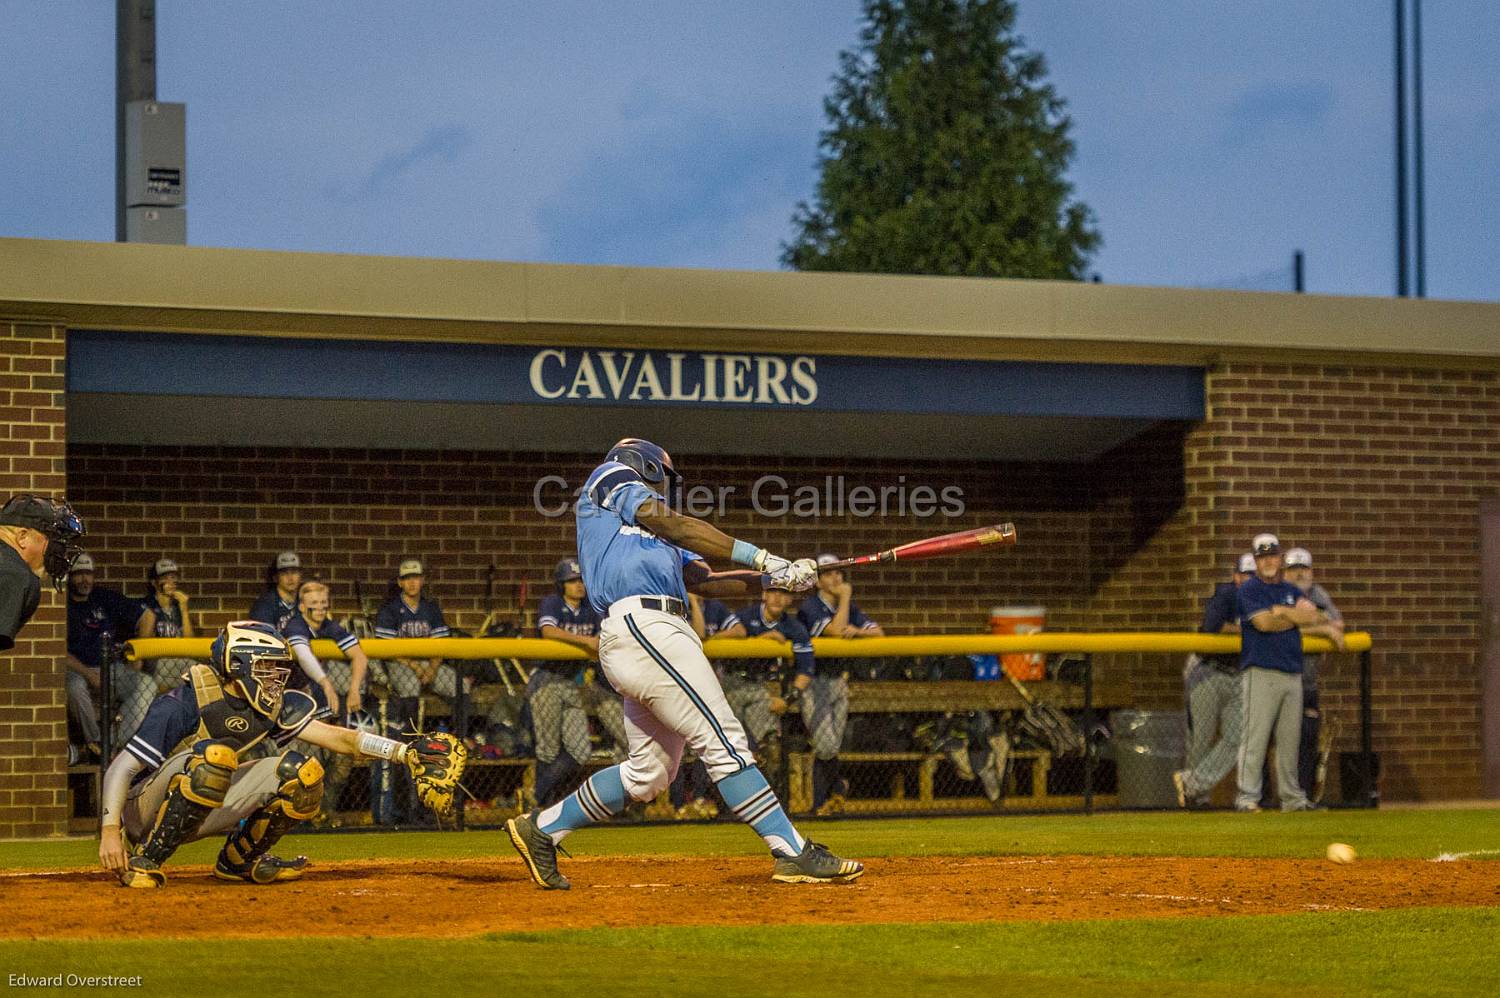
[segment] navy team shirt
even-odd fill
[[[1300,589],[1285,581],[1266,583],[1256,576],[1243,583],[1237,590],[1237,604],[1241,619],[1242,643],[1240,662],[1242,669],[1252,666],[1297,674],[1303,670],[1302,635],[1298,626],[1279,632],[1262,632],[1254,626],[1251,617],[1276,605],[1293,606],[1303,594]]]
[[[615,461],[606,461],[594,470],[586,482],[576,507],[577,551],[590,603],[602,618],[613,602],[633,596],[667,596],[687,603],[683,566],[701,559],[697,554],[677,547],[636,522],[636,511],[650,498],[666,505],[666,500],[648,486],[634,469]]]
[[[290,618],[297,615],[296,601],[288,602],[282,598],[277,589],[272,588],[261,595],[254,603],[249,613],[249,619],[260,621],[271,625],[279,631],[283,629]]]
[[[1237,592],[1239,587],[1233,582],[1216,584],[1215,590],[1207,602],[1203,619],[1199,628],[1199,633],[1212,634],[1219,634],[1226,623],[1239,624],[1241,620]],[[1212,664],[1219,664],[1223,669],[1232,670],[1237,666],[1231,654],[1221,655],[1203,655],[1201,659]]]
[[[822,636],[825,629],[836,615],[837,608],[828,604],[816,592],[803,601],[796,615],[812,636]],[[878,625],[864,614],[857,604],[851,601],[848,616],[848,624],[862,630],[871,629]]]
[[[315,639],[333,640],[341,650],[347,652],[358,645],[358,638],[330,617],[315,630],[301,613],[297,613],[280,629],[289,646],[294,648],[299,645],[310,648],[311,641]],[[287,686],[292,689],[306,689],[311,683],[298,660]],[[321,700],[320,694],[314,698]]]
[[[569,605],[564,597],[555,593],[544,598],[540,605],[537,623],[538,628],[549,625],[580,636],[593,636],[598,632],[599,617],[592,605],[586,600],[575,609]]]
[[[710,638],[724,629],[733,615],[721,600],[710,598],[704,600],[702,606],[702,612],[704,624],[704,639]]]
[[[421,597],[415,609],[408,605],[402,595],[396,595],[381,608],[376,618],[375,633],[379,638],[418,638],[429,637],[440,638],[449,636],[449,630],[441,610],[436,601]]]
[[[139,602],[127,598],[113,590],[95,586],[86,600],[78,601],[69,598],[67,606],[68,623],[67,652],[86,665],[98,669],[103,663],[106,649],[118,640],[127,640],[135,636],[135,628],[145,609]]]
[[[167,607],[163,608],[153,593],[139,600],[143,609],[152,611],[155,616],[154,636],[160,638],[177,638],[183,636],[183,616],[181,607],[175,599],[169,599]]]
[[[544,598],[540,605],[537,626],[539,634],[542,627],[549,625],[580,636],[595,636],[598,630],[599,616],[591,604],[585,599],[576,609],[569,605],[564,597],[555,593]],[[575,660],[556,660],[542,663],[547,670],[566,675],[575,673],[585,664]],[[604,686],[602,670],[596,670],[596,677]]]
[[[793,651],[793,660],[797,673],[810,676],[815,675],[815,659],[809,631],[798,618],[789,612],[783,613],[781,618],[773,623],[765,618],[762,604],[753,604],[729,616],[723,626],[727,628],[736,623],[742,624],[748,637],[760,636],[771,631],[779,632],[791,642]]]

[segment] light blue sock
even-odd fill
[[[551,837],[554,843],[560,842],[570,831],[590,824],[607,820],[626,809],[627,797],[617,765],[596,773],[583,782],[575,792],[560,802],[542,811],[536,820],[540,829]]]
[[[795,828],[758,767],[751,766],[719,781],[716,785],[725,802],[737,817],[749,825],[766,842],[774,856],[788,857],[800,854],[806,842]]]

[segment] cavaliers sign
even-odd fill
[[[581,349],[543,349],[534,353],[529,366],[530,387],[537,396],[546,400],[580,400],[626,402],[737,403],[777,406],[810,406],[818,399],[817,359],[810,356],[785,357],[761,354],[652,352]]]

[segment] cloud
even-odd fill
[[[1322,124],[1327,118],[1333,104],[1333,90],[1328,84],[1317,82],[1297,82],[1264,85],[1241,93],[1227,110],[1227,141],[1231,144],[1240,144],[1258,139],[1278,126],[1301,128]]]
[[[401,180],[420,166],[431,161],[454,162],[473,145],[473,136],[466,127],[454,123],[431,127],[415,144],[387,153],[351,188],[331,184],[325,191],[331,199],[344,204],[364,202],[390,193]]]
[[[555,195],[539,207],[536,218],[545,242],[544,258],[579,263],[673,266],[717,266],[766,269],[775,268],[779,239],[790,233],[790,217],[797,199],[807,197],[813,188],[816,134],[788,123],[749,121],[699,112],[679,115],[641,113],[644,103],[634,99],[625,137],[595,152]],[[768,220],[775,220],[777,236],[767,231]]]

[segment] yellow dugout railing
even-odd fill
[[[825,658],[858,657],[896,657],[1036,652],[1051,653],[1172,653],[1229,654],[1239,652],[1240,638],[1234,635],[1208,635],[1192,632],[1054,632],[1028,635],[918,635],[858,639],[814,638],[815,655]],[[554,640],[522,638],[412,638],[361,640],[360,647],[370,659],[458,659],[583,660],[589,657],[580,649]],[[150,638],[130,640],[125,646],[126,659],[187,658],[207,660],[212,638]],[[705,653],[710,659],[791,658],[790,644],[761,638],[745,639],[712,639],[704,643]],[[1372,649],[1371,636],[1364,631],[1346,634],[1344,652],[1363,653]],[[312,641],[313,652],[321,659],[348,658],[331,640]],[[1333,642],[1320,637],[1303,637],[1303,646],[1306,653],[1336,652]]]

